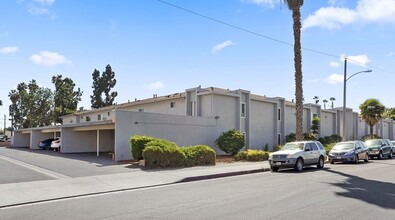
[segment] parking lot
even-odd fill
[[[122,163],[112,161],[111,156],[105,153],[98,156],[94,153],[63,154],[50,150],[32,150],[28,148],[14,148],[0,147],[0,184],[44,180],[66,178],[70,178],[100,175],[119,173],[130,172],[137,168],[130,165],[130,163]]]

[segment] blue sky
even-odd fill
[[[34,79],[42,86],[54,89],[51,77],[58,74],[71,78],[83,92],[81,105],[89,110],[93,72],[95,68],[102,72],[108,63],[112,66],[117,82],[114,90],[118,91],[117,103],[152,97],[152,94],[165,95],[183,91],[196,86],[208,87],[212,86],[233,89],[244,89],[260,95],[285,97],[288,101],[294,98],[294,77],[293,54],[293,36],[291,12],[278,0],[165,0],[167,2],[238,28],[234,28],[155,0],[97,0],[93,1],[61,0],[0,0],[0,62],[1,70],[0,99],[4,102],[0,109],[0,127],[3,127],[3,115],[8,115],[9,98],[7,94],[19,84]],[[349,62],[347,70],[348,75],[371,68],[373,73],[357,75],[349,80],[347,85],[347,104],[356,111],[361,103],[368,98],[377,98],[387,107],[395,107],[393,95],[395,76],[395,0],[305,0],[301,11],[303,28],[302,35],[303,58],[304,94],[306,102],[313,102],[313,96],[319,96],[321,100],[336,97],[335,107],[342,107],[344,56],[358,63]],[[241,29],[256,33],[252,34]]]

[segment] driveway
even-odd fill
[[[137,168],[132,168],[129,163],[121,163],[112,161],[110,155],[104,153],[97,157],[95,153],[63,154],[49,150],[32,150],[28,148],[12,148],[0,147],[0,164],[1,168],[0,177],[0,184],[5,183],[43,180],[80,177],[130,172]]]

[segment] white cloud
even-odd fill
[[[32,6],[34,5],[30,5],[29,7],[28,5],[28,12],[33,15],[41,15],[50,14],[49,10],[47,8]]]
[[[361,54],[363,55],[347,56],[347,59],[348,63],[349,63],[361,66],[366,67],[367,63],[371,62],[366,54]],[[342,54],[340,60],[342,62],[344,62],[345,56],[346,55]]]
[[[324,82],[328,83],[329,84],[334,84],[332,85],[342,83],[344,80],[344,75],[336,74],[338,73],[334,73],[332,74],[326,78],[325,77]]]
[[[313,15],[310,15],[304,20],[302,25],[303,29],[314,27],[320,27],[330,29],[341,29],[342,26],[357,23],[361,24],[375,22],[381,23],[382,22],[388,22],[395,23],[395,0],[359,0],[355,9],[353,9],[342,7],[336,7],[332,6],[318,9]]]
[[[395,52],[392,51],[388,53],[387,56],[395,56]]]
[[[154,82],[148,85],[147,88],[151,90],[156,90],[160,89],[164,87],[164,84],[162,82],[158,81],[157,81],[155,82]]]
[[[33,0],[31,4],[30,2],[27,6],[27,9],[30,14],[35,15],[50,15],[51,18],[56,18],[56,14],[53,12],[49,10],[49,7],[53,5],[55,1],[56,0]]]
[[[2,47],[4,48],[0,48],[0,54],[9,54],[16,53],[18,51],[18,47]]]
[[[261,6],[265,6],[270,8],[274,8],[275,4],[279,1],[277,0],[242,0],[242,2],[253,3]]]
[[[56,52],[42,51],[38,54],[35,54],[30,57],[30,60],[34,62],[34,63],[38,65],[53,66],[63,64],[71,65],[72,63],[67,58],[62,55],[61,55]]]
[[[229,41],[226,41],[216,45],[212,48],[212,52],[215,53],[227,47],[235,45],[236,43],[233,42],[228,40]]]
[[[35,2],[39,3],[43,5],[51,5],[56,1],[54,0],[32,0]]]
[[[340,66],[340,63],[338,62],[331,61],[329,64],[330,67],[334,67],[335,68]]]

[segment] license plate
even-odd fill
[[[341,159],[341,157],[336,157],[336,159]]]
[[[276,162],[276,165],[281,165],[281,162]]]

